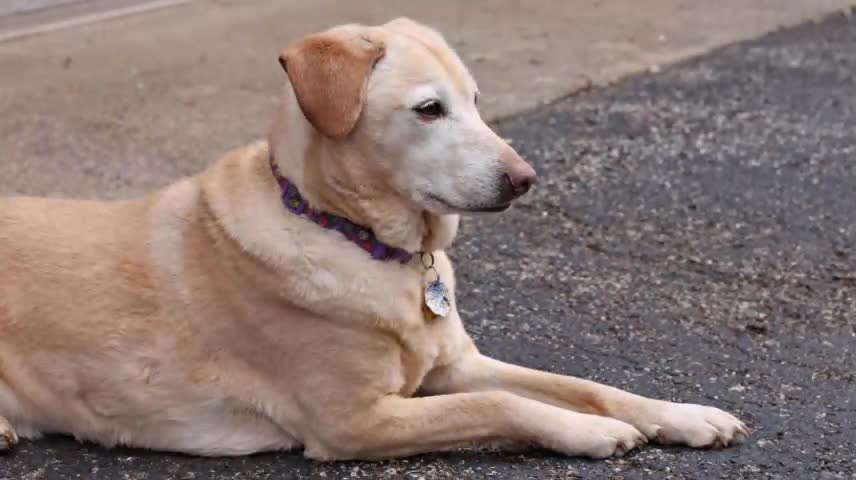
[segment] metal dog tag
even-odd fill
[[[450,303],[447,297],[448,291],[447,287],[442,283],[438,276],[438,278],[427,285],[424,292],[425,299],[425,303],[433,313],[440,316],[444,316],[448,314],[450,310]]]

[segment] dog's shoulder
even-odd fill
[[[407,268],[392,262],[378,262],[367,255],[365,251],[345,239],[339,232],[323,229],[303,217],[290,213],[283,207],[279,188],[270,170],[270,152],[267,142],[259,142],[227,153],[200,177],[204,200],[218,224],[228,236],[240,245],[240,251],[254,262],[263,264],[268,274],[276,278],[277,294],[290,303],[319,316],[347,320],[365,320],[369,323],[388,323],[412,310],[418,314],[421,289],[420,284],[421,275],[418,268]]]

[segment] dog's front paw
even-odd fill
[[[681,444],[697,448],[706,447],[726,447],[733,444],[741,443],[750,437],[751,431],[745,424],[734,416],[717,408],[693,404],[684,404],[658,401],[651,409],[644,422],[640,422],[636,425],[650,440],[664,444]]]
[[[18,436],[13,428],[5,418],[0,417],[0,451],[8,450],[18,443]]]
[[[631,424],[610,418],[572,412],[567,412],[566,421],[553,423],[553,427],[561,427],[561,431],[553,433],[553,441],[548,441],[547,447],[565,454],[573,456],[580,456],[600,459],[605,458],[622,456],[631,450],[648,442],[646,436]]]

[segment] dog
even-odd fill
[[[568,455],[595,458],[617,457],[649,441],[698,447],[726,446],[749,438],[750,430],[736,417],[713,407],[656,400],[585,380],[511,365],[482,355],[464,329],[456,308],[454,270],[444,251],[454,239],[461,214],[503,211],[536,183],[536,172],[479,117],[478,88],[467,68],[437,30],[405,17],[379,25],[343,24],[296,40],[278,56],[285,73],[283,98],[265,138],[228,152],[204,170],[139,198],[109,201],[16,197],[0,200],[0,449],[11,449],[18,440],[55,432],[109,447],[118,445],[203,456],[230,456],[303,448],[304,456],[321,461],[387,459],[498,441],[532,445]]]

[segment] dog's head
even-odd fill
[[[359,167],[384,174],[375,176],[389,185],[383,185],[420,209],[438,214],[505,210],[513,200],[527,192],[535,180],[535,172],[508,144],[491,130],[482,119],[477,108],[478,87],[463,62],[436,31],[407,19],[398,19],[379,26],[345,25],[307,36],[285,49],[280,56],[301,112],[310,125],[328,141],[347,144],[360,152],[355,161],[369,163]]]

